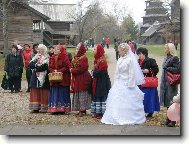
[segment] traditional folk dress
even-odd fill
[[[86,52],[86,50],[83,44],[80,45],[82,46],[80,46],[77,54],[72,61],[72,68],[71,72],[72,74],[72,87],[73,93],[72,106],[72,110],[75,111],[85,112],[86,110],[90,109],[91,105],[91,96],[88,91],[89,86],[91,78],[91,76],[89,72],[88,71],[88,67],[89,67],[88,63],[88,59],[85,54]]]
[[[64,47],[61,44],[60,46],[61,50],[61,54],[51,56],[49,62],[49,70],[51,73],[56,71],[58,72],[62,72],[63,74],[63,80],[60,82],[50,82],[50,95],[48,105],[48,111],[49,113],[66,112],[71,112],[71,106],[70,91],[71,75],[69,71],[71,65]]]
[[[115,77],[114,83],[112,87],[109,92],[106,105],[106,110],[101,120],[102,123],[116,125],[122,125],[129,124],[131,125],[136,124],[140,124],[144,123],[146,119],[144,110],[143,101],[144,96],[143,92],[139,89],[137,85],[142,83],[142,78],[141,81],[136,79],[138,79],[136,74],[143,76],[141,70],[137,70],[134,65],[134,58],[133,58],[129,55],[134,52],[130,50],[129,54],[123,57],[120,57],[117,63]],[[136,62],[138,64],[137,59]],[[138,67],[140,68],[139,64]]]
[[[48,106],[49,88],[50,87],[48,77],[48,65],[49,59],[47,55],[44,55],[36,54],[32,59],[30,63],[29,62],[29,66],[32,70],[32,74],[30,82],[30,89],[31,87],[30,96],[30,100],[29,109],[32,110],[38,110],[41,112],[47,112]]]
[[[159,100],[157,87],[155,88],[147,87],[143,88],[145,87],[140,87],[140,90],[145,94],[144,97],[144,101],[143,101],[145,113],[149,113],[153,114],[155,112],[153,111],[159,112],[160,110],[160,104]],[[156,76],[159,71],[158,65],[157,64],[155,60],[156,59],[148,58],[148,57],[143,60],[144,61],[139,60],[139,63],[141,67],[141,69],[148,69],[149,71],[149,73],[147,74],[145,74],[143,75],[149,77]]]
[[[92,89],[92,98],[91,109],[91,113],[94,115],[101,116],[104,114],[106,107],[106,101],[108,94],[110,87],[111,89],[111,84],[110,79],[108,73],[108,65],[105,59],[104,50],[102,46],[100,45],[98,45],[97,48],[97,54],[93,57],[95,57],[94,64],[94,68],[92,74],[93,78]]]

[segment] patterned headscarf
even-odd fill
[[[79,57],[83,56],[86,52],[86,48],[85,48],[84,44],[81,44],[78,50],[78,52],[76,56]]]

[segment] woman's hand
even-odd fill
[[[145,73],[149,73],[149,70],[147,69],[143,69],[142,72]]]
[[[56,68],[54,71],[55,72],[57,72]]]

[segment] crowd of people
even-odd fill
[[[7,55],[4,69],[7,73],[10,84],[11,93],[17,93],[21,91],[21,80],[24,67],[26,71],[27,87],[27,92],[30,92],[30,97],[29,108],[32,113],[47,112],[53,114],[62,114],[69,113],[72,111],[77,111],[77,115],[81,117],[85,116],[87,110],[90,110],[92,118],[101,119],[101,122],[107,124],[119,125],[130,124],[141,124],[145,122],[146,118],[153,117],[154,112],[160,112],[160,105],[168,108],[172,103],[173,97],[177,95],[178,91],[178,84],[171,85],[168,80],[166,73],[167,71],[176,74],[180,74],[180,64],[174,44],[170,43],[166,43],[164,50],[166,56],[164,61],[160,87],[160,99],[159,99],[157,87],[143,87],[142,85],[145,81],[145,77],[155,77],[159,71],[159,68],[155,59],[148,57],[148,49],[141,47],[137,49],[135,43],[130,40],[123,43],[118,39],[114,40],[117,62],[114,80],[114,84],[112,86],[108,72],[108,64],[106,60],[104,48],[105,44],[109,49],[110,39],[104,40],[103,43],[97,45],[94,49],[94,63],[92,71],[89,73],[89,63],[86,54],[86,50],[85,43],[79,43],[76,48],[75,55],[73,56],[66,51],[66,46],[60,44],[54,47],[52,46],[47,47],[43,44],[34,44],[32,48],[28,43],[24,44],[24,49],[19,45],[13,45],[10,54]],[[63,79],[60,81],[50,81],[48,75],[49,73],[53,73],[58,72],[63,74]],[[167,118],[165,125],[171,127],[175,126],[176,122]],[[72,99],[70,93],[74,93]],[[137,54],[139,59],[135,58]]]

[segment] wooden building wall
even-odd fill
[[[48,22],[48,24],[53,30],[58,31],[58,30],[63,31],[70,31],[70,23],[66,22]]]
[[[33,39],[34,35],[33,30],[33,20],[38,20],[42,19],[42,18],[38,16],[29,10],[27,9],[23,6],[18,4],[15,4],[13,5],[14,9],[11,7],[9,7],[8,14],[8,30],[9,46],[15,41],[13,40],[17,40],[22,44],[26,43],[24,42],[33,43]],[[0,49],[4,48],[3,47],[3,36],[2,21],[0,21]],[[43,36],[40,33],[36,36],[42,40],[41,36]],[[37,34],[36,32],[35,35]]]

